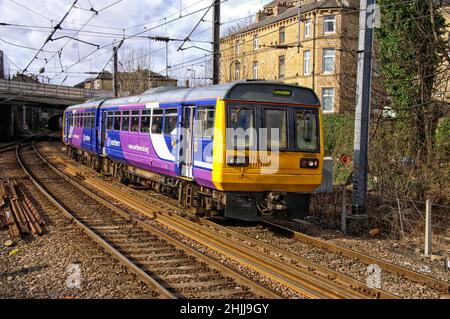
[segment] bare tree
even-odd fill
[[[152,86],[152,76],[153,74],[151,70],[153,64],[152,55],[147,49],[142,46],[137,48],[131,45],[126,45],[119,52],[119,70],[117,78],[119,83],[119,96],[126,96],[140,94]]]
[[[254,23],[254,18],[253,16],[250,16],[243,18],[233,23],[225,29],[224,33],[223,33],[222,37],[226,37],[236,33],[238,33],[250,25]]]

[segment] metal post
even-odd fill
[[[346,197],[345,199],[346,193],[346,184],[342,185],[342,191],[341,210],[341,232],[344,234],[346,234]]]
[[[117,74],[118,72],[118,51],[123,44],[125,42],[122,39],[118,46],[113,48],[113,91],[114,97],[117,97],[118,95],[118,88],[119,90]],[[91,80],[91,90],[93,87],[93,83]]]
[[[117,56],[118,49],[119,48],[115,47],[113,49],[113,91],[114,97],[117,97],[118,95],[118,83],[117,79],[118,65],[118,54]],[[91,81],[91,85],[92,87],[92,83]]]
[[[220,78],[220,8],[221,0],[214,0],[213,13],[213,70],[213,84],[219,84]]]
[[[15,123],[14,110],[14,105],[12,102],[11,107],[11,116],[10,133],[10,137],[14,137],[15,135],[15,128],[14,121]]]
[[[432,231],[431,206],[432,206],[431,202],[428,198],[426,201],[426,208],[425,229],[425,246],[424,253],[427,257],[428,256],[432,254]]]
[[[167,78],[168,76],[168,71],[169,67],[168,60],[168,41],[166,41],[165,44],[165,55],[166,63],[166,67],[165,74]]]
[[[371,95],[371,77],[373,34],[373,27],[368,25],[369,19],[374,18],[367,8],[374,8],[375,0],[361,0],[360,5],[359,28],[358,54],[357,87],[357,99],[355,117],[354,152],[353,183],[353,196],[352,209],[353,213],[363,215],[367,213],[367,207],[366,203],[367,195],[368,150],[368,136],[370,117]]]
[[[0,50],[0,79],[5,79],[4,64],[4,55],[3,51]]]

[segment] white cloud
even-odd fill
[[[100,71],[112,56],[112,41],[121,39],[123,31],[127,36],[141,32],[141,36],[158,35],[184,39],[203,15],[203,11],[164,26],[159,26],[164,22],[163,18],[167,17],[166,22],[180,17],[180,0],[123,0],[95,16],[79,34],[81,40],[108,47],[97,51],[97,47],[65,38],[48,42],[44,49],[50,51],[57,51],[67,43],[63,49],[60,61],[58,54],[41,53],[29,68],[29,72],[37,72],[47,58],[46,76],[53,77],[61,71],[61,64],[66,68],[92,52],[90,56],[70,69],[65,84],[75,84],[89,76],[81,72]],[[19,45],[40,48],[50,33],[51,29],[62,17],[72,4],[73,0],[43,0],[37,1],[13,0],[31,9],[27,10],[9,0],[0,0],[1,22],[29,26],[0,26],[0,38]],[[92,4],[95,10],[99,10],[115,2],[117,0],[78,0],[77,9],[73,9],[63,24],[63,29],[56,32],[54,38],[66,35],[73,36],[78,29],[94,15],[90,10]],[[243,1],[229,0],[222,4],[221,14],[223,23],[253,14],[270,0]],[[165,67],[164,43],[151,41],[144,39],[130,39],[125,42],[127,46],[136,47],[148,52],[149,45],[153,53],[151,58],[153,71],[164,73]],[[32,59],[36,51],[15,47],[0,41],[0,48],[19,68],[24,68]],[[194,59],[204,57],[207,52],[196,49],[176,51],[180,43],[173,42],[169,48],[169,64],[174,65]],[[205,18],[206,22],[202,22],[192,36],[193,40],[211,41],[212,9]],[[181,0],[184,15],[208,6],[212,0]],[[182,78],[191,74],[183,68],[172,68],[171,75]],[[197,45],[211,51],[211,45],[203,43],[186,43],[186,46]],[[67,74],[62,74],[52,80],[55,84],[60,82]],[[38,15],[30,10],[38,11]],[[203,58],[198,62],[204,63]]]

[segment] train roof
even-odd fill
[[[294,104],[320,105],[319,99],[312,89],[305,87],[278,82],[268,81],[237,81],[225,84],[202,87],[179,89],[181,88],[163,90],[162,92],[155,91],[145,92],[148,94],[126,97],[103,100],[73,106],[68,109],[78,108],[87,108],[99,106],[103,107],[132,104],[142,104],[154,102],[166,103],[183,101],[212,100],[219,98],[226,100],[235,100],[269,102],[274,102]]]
[[[99,99],[92,99],[85,102],[81,104],[73,105],[67,108],[66,111],[70,110],[79,109],[90,109],[95,108],[99,106],[105,101],[108,99],[106,98],[101,98]]]

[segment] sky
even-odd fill
[[[162,36],[178,39],[184,39],[189,35],[213,1],[210,0],[78,0],[50,41],[45,44],[43,51],[33,58],[49,36],[54,27],[70,9],[75,0],[0,0],[0,48],[5,54],[5,68],[11,75],[26,68],[26,73],[39,74],[41,82],[66,85],[74,85],[91,76],[88,72],[98,72],[102,70],[112,70],[112,46],[117,45],[124,36],[125,40],[119,51],[119,70],[134,67],[139,62],[164,75],[166,71],[165,56],[165,43],[148,40],[147,36]],[[210,69],[210,55],[212,36],[212,8],[190,37],[191,41],[184,44],[183,48],[196,46],[204,49],[192,48],[185,50],[178,50],[182,42],[169,42],[169,76],[177,78],[182,82],[186,79],[193,80],[194,70],[197,81],[202,82],[205,72]],[[232,25],[247,20],[271,0],[222,0],[221,11],[222,32]]]

